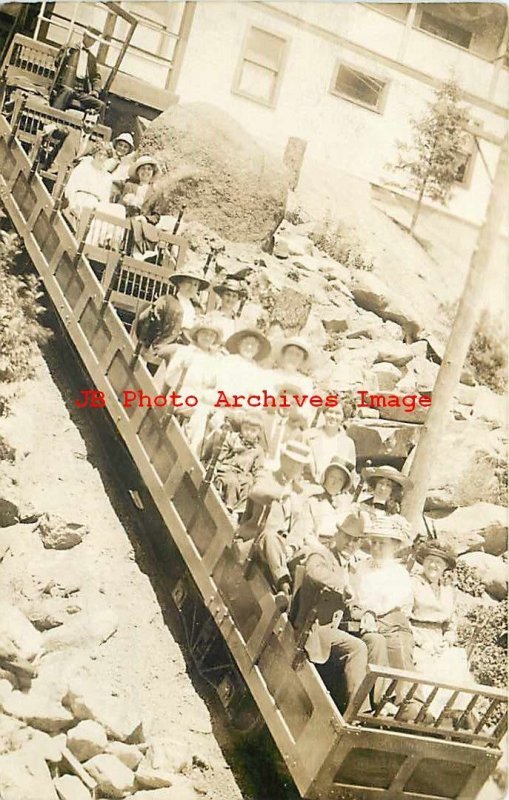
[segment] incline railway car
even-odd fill
[[[202,465],[194,455],[177,421],[162,408],[124,407],[120,399],[126,390],[156,395],[153,379],[116,310],[136,312],[139,303],[167,290],[170,269],[125,257],[122,247],[107,251],[90,238],[92,218],[79,233],[74,232],[38,173],[36,157],[32,162],[17,136],[16,119],[10,122],[2,116],[0,120],[0,189],[2,202],[41,278],[58,315],[94,386],[104,394],[109,414],[184,561],[187,571],[173,584],[174,603],[185,613],[192,601],[192,586],[196,587],[207,621],[195,638],[196,649],[211,660],[219,633],[273,738],[302,797],[311,800],[352,797],[397,800],[436,800],[440,798],[474,799],[500,758],[499,744],[506,731],[507,700],[504,691],[482,686],[465,687],[431,681],[419,674],[370,666],[364,681],[343,715],[338,711],[314,666],[304,657],[302,631],[296,630],[278,606],[263,572],[254,564],[247,575],[236,549],[234,526]],[[402,684],[409,699],[423,686],[432,686],[421,712],[412,722],[384,716],[380,713],[396,687]],[[222,672],[219,664],[215,683],[225,707],[234,706],[236,688],[227,664]],[[430,723],[424,713],[440,689],[450,693],[444,711]],[[363,701],[376,683],[384,683],[380,700],[372,716],[361,712]],[[453,725],[446,724],[446,713],[460,694],[467,698],[466,709]],[[460,718],[473,710],[478,711],[475,728],[465,730]],[[166,234],[166,246],[186,249],[181,237]],[[106,267],[99,272],[90,266],[92,260]]]

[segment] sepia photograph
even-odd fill
[[[509,138],[509,5],[491,2],[348,2],[344,0],[81,0],[0,2],[0,800],[503,800],[507,793]]]

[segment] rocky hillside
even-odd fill
[[[146,543],[142,554],[136,553],[130,540],[129,517],[118,503],[105,458],[90,431],[79,431],[75,415],[66,408],[65,398],[42,360],[34,378],[15,388],[11,415],[0,419],[0,796],[6,800],[88,800],[101,797],[151,800],[241,800],[241,795],[214,737],[209,712],[193,688],[181,650],[168,629],[161,603],[153,588],[163,584]],[[59,373],[57,352],[51,346],[46,352],[53,371]]]

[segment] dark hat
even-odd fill
[[[328,471],[333,468],[340,469],[344,473],[347,478],[347,483],[345,489],[351,488],[352,480],[352,476],[353,464],[343,459],[338,456],[334,456],[331,460],[327,467],[325,468],[322,481],[322,484],[325,483],[326,476]]]
[[[231,278],[227,278],[221,283],[213,287],[214,292],[220,296],[227,291],[234,292],[243,297],[247,295],[246,289],[244,289],[239,281]]]
[[[199,290],[201,291],[209,286],[209,281],[205,278],[201,269],[193,265],[189,265],[191,266],[185,267],[178,272],[173,273],[170,277],[170,280],[177,285],[184,279],[197,279],[200,283]]]
[[[341,531],[351,538],[361,538],[364,534],[364,521],[363,516],[352,513],[347,515],[342,522],[338,522],[336,526],[338,531]]]
[[[248,328],[238,331],[229,337],[225,344],[228,351],[233,354],[238,354],[240,344],[243,338],[249,337],[253,337],[257,339],[260,345],[259,350],[255,357],[255,361],[260,361],[264,359],[269,355],[271,348],[269,340],[256,328]]]
[[[369,481],[381,478],[385,478],[399,485],[404,488],[410,487],[413,485],[411,480],[409,478],[394,467],[390,466],[381,466],[377,467],[368,467],[363,469],[361,475],[364,480]]]
[[[449,568],[453,570],[456,565],[456,556],[450,547],[437,541],[431,541],[433,542],[424,543],[419,546],[416,551],[415,556],[416,561],[420,564],[423,564],[424,560],[429,556],[437,556],[444,560]]]

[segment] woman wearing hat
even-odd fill
[[[118,135],[112,142],[112,154],[107,162],[106,167],[112,176],[112,179],[120,192],[129,175],[129,171],[134,161],[134,152],[135,146],[132,134],[127,131]]]
[[[358,608],[361,622],[361,632],[376,631],[384,636],[386,642],[389,664],[396,669],[414,671],[413,652],[413,636],[409,618],[413,602],[413,591],[410,576],[406,569],[397,559],[398,551],[408,545],[408,532],[403,523],[396,526],[393,519],[384,515],[367,517],[365,532],[370,544],[371,558],[359,563],[352,574],[351,583],[354,596],[353,603]],[[421,708],[421,703],[409,700],[399,718],[407,720],[414,719]],[[401,705],[407,688],[403,685],[395,688],[395,703]]]
[[[128,169],[128,180],[125,185],[119,202],[126,208],[126,216],[131,219],[132,236],[134,249],[132,254],[153,255],[155,251],[154,245],[158,242],[158,233],[155,226],[159,220],[160,216],[156,209],[156,196],[154,190],[154,182],[160,170],[158,163],[153,157],[146,155],[139,157]]]
[[[456,557],[450,548],[436,541],[432,541],[421,545],[416,552],[416,561],[422,568],[421,572],[412,576],[413,606],[410,615],[415,644],[414,657],[416,669],[430,678],[468,686],[474,682],[469,670],[466,653],[464,649],[456,645],[456,594],[454,586],[445,577],[446,571],[455,569]],[[430,712],[435,715],[439,714],[451,694],[445,690],[440,690],[430,705]],[[452,707],[457,709],[465,706],[456,700]]]
[[[272,387],[284,383],[291,383],[296,386],[298,394],[312,395],[314,391],[313,380],[301,371],[309,368],[312,356],[311,348],[302,337],[292,337],[281,344],[275,358],[275,365],[271,372],[273,380]],[[313,414],[313,408],[307,405],[302,409],[306,411],[306,416],[309,422]]]
[[[411,487],[412,483],[408,477],[394,467],[385,465],[383,466],[366,468],[362,471],[361,475],[367,485],[370,492],[369,496],[362,501],[367,504],[379,509],[383,509],[387,514],[399,514],[401,505],[402,496],[404,489]]]
[[[234,394],[247,396],[260,393],[267,385],[267,370],[260,367],[260,362],[264,360],[269,356],[271,348],[270,343],[263,333],[256,328],[246,328],[238,331],[228,338],[225,344],[228,355],[223,360],[221,370],[221,379],[218,386],[226,398],[232,398]]]
[[[351,485],[351,466],[336,456],[331,461],[325,470],[322,479],[323,492],[313,495],[303,504],[302,510],[292,529],[291,535],[288,540],[288,558],[296,558],[308,546],[313,546],[320,542],[328,544],[334,541],[338,526],[348,514],[351,507],[351,498],[347,493]]]
[[[201,310],[199,298],[199,293],[208,287],[209,283],[204,276],[200,268],[196,265],[191,264],[177,272],[173,273],[170,277],[170,281],[177,288],[176,297],[182,307],[183,317],[182,327],[186,331],[191,329],[195,325],[197,312]],[[216,320],[213,326],[219,327]],[[221,339],[223,335],[221,331]],[[208,319],[211,319],[210,314]]]
[[[241,281],[231,278],[227,278],[219,284],[213,287],[214,293],[221,299],[218,308],[214,310],[217,315],[224,332],[224,338],[227,339],[235,333],[236,324],[235,322],[240,301],[246,296],[246,291],[243,289]]]
[[[354,441],[347,435],[343,427],[345,416],[343,405],[339,401],[337,406],[323,409],[322,416],[323,422],[319,427],[311,428],[307,434],[306,439],[310,447],[311,452],[310,473],[306,477],[315,483],[319,482],[324,470],[331,459],[337,456],[350,464],[350,469],[354,470],[356,462],[356,450]]]
[[[178,407],[178,413],[184,415],[188,421],[186,430],[193,450],[199,452],[204,437],[207,418],[215,402],[217,395],[217,352],[222,340],[222,331],[210,318],[203,318],[194,326],[189,335],[192,344],[186,345],[177,345],[170,362],[161,364],[153,379],[159,392],[164,395],[173,392],[184,397],[194,395],[198,401],[193,408]]]

